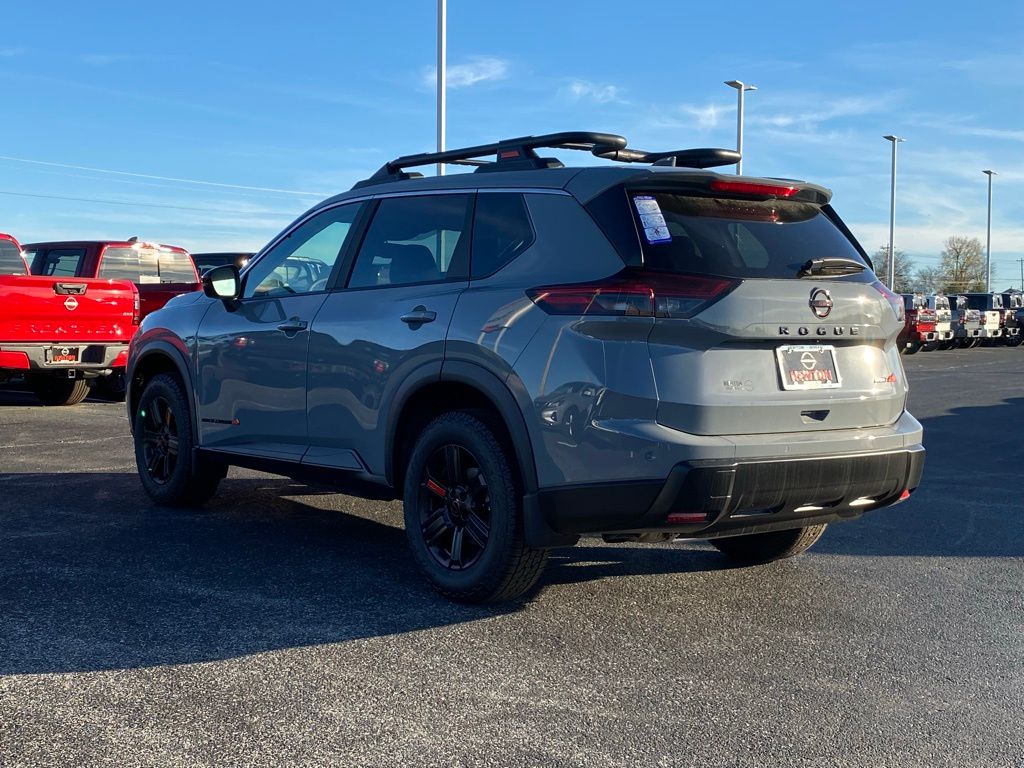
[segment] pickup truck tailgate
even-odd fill
[[[129,342],[138,325],[139,305],[138,291],[131,282],[123,280],[0,275],[0,343],[88,342]]]

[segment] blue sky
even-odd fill
[[[746,173],[807,178],[835,189],[835,205],[870,252],[888,237],[889,132],[908,137],[900,149],[897,242],[920,266],[937,265],[943,239],[957,233],[985,238],[985,168],[996,168],[993,233],[995,286],[1019,282],[1018,258],[1024,255],[1024,54],[1020,45],[1024,6],[1007,2],[963,3],[720,4],[651,0],[640,5],[449,0],[449,146],[554,130],[587,129],[620,133],[644,149],[734,145],[736,93],[721,82],[735,77],[760,87],[747,97]],[[435,0],[410,2],[257,4],[229,2],[13,4],[7,8],[0,50],[0,90],[7,115],[0,128],[0,225],[22,239],[139,236],[199,249],[256,249],[312,202],[346,188],[394,156],[433,148]]]

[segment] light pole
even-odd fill
[[[888,257],[887,283],[890,290],[895,291],[895,255],[894,246],[895,212],[896,173],[897,155],[897,145],[906,139],[893,135],[885,135],[883,138],[891,142],[892,147],[891,154],[891,190],[889,236]]]
[[[437,94],[437,152],[445,152],[446,136],[446,0],[438,0],[437,13],[437,76],[436,80]],[[445,175],[445,164],[440,162],[437,165],[437,174],[441,176]]]
[[[986,271],[985,292],[991,292],[991,234],[992,212],[992,195],[993,191],[992,182],[992,177],[998,174],[992,170],[985,170],[982,172],[988,176],[988,197],[987,220],[986,259]]]
[[[737,90],[737,152],[741,155],[736,165],[736,175],[742,175],[743,155],[744,112],[744,92],[757,90],[757,86],[745,84],[741,81],[735,80],[725,81],[725,84]]]

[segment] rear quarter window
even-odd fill
[[[523,196],[517,193],[478,193],[476,201],[471,253],[471,274],[473,279],[480,279],[494,274],[531,246],[534,240],[534,234]]]

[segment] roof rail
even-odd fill
[[[627,138],[613,134],[576,131],[506,139],[495,143],[431,153],[424,153],[400,157],[385,164],[370,178],[357,183],[354,188],[387,182],[422,177],[420,173],[407,171],[406,169],[441,163],[475,166],[478,172],[551,168],[560,168],[564,165],[556,159],[539,157],[535,150],[540,148],[581,150],[590,152],[597,157],[628,163],[650,163],[654,165],[695,168],[707,168],[735,164],[741,159],[738,152],[726,149],[691,149],[660,152],[649,152],[627,148]],[[496,157],[493,161],[480,159],[490,155]]]

